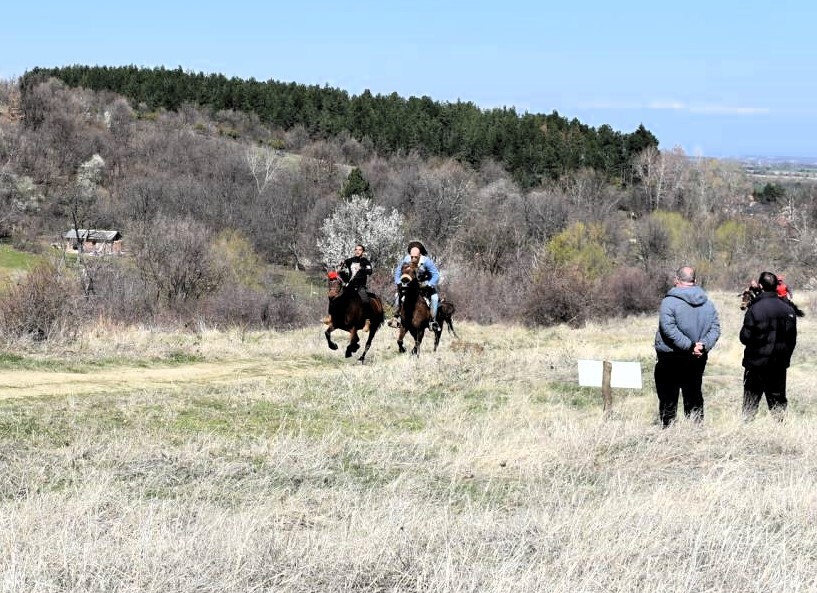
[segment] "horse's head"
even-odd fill
[[[751,305],[754,300],[762,291],[761,287],[759,286],[757,282],[753,280],[745,290],[740,294],[741,300],[740,309],[745,310]]]
[[[328,296],[330,300],[337,298],[343,291],[345,285],[341,277],[337,271],[332,270],[327,274]]]
[[[411,283],[417,280],[417,271],[418,267],[416,263],[411,262],[403,264],[401,268],[400,285],[401,290],[407,289]]]

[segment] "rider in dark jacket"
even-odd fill
[[[370,307],[370,300],[367,288],[367,281],[373,270],[370,261],[364,256],[365,250],[363,244],[357,244],[354,249],[354,255],[343,262],[340,267],[348,276],[348,283],[350,288],[357,290],[363,304],[366,320],[364,331],[369,331],[371,314]]]
[[[745,420],[751,420],[756,414],[760,400],[765,392],[769,409],[782,419],[787,406],[786,389],[786,375],[797,338],[796,321],[797,314],[792,304],[787,300],[779,297],[777,292],[778,280],[772,272],[762,272],[758,282],[763,291],[754,300],[746,312],[739,339],[745,346],[743,359],[744,373],[744,393],[743,412]]]

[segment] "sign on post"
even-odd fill
[[[612,404],[611,387],[638,389],[642,388],[641,366],[639,362],[629,362],[586,360],[579,359],[578,364],[579,386],[601,387],[605,414],[610,412]]]

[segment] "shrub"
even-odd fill
[[[78,284],[75,279],[66,275],[61,265],[51,262],[45,262],[32,269],[23,279],[0,298],[0,330],[7,339],[24,338],[28,337],[39,341],[62,335],[73,335],[78,330],[82,316],[83,299]]]
[[[584,277],[592,279],[599,278],[610,265],[610,260],[606,253],[605,242],[605,232],[601,225],[592,223],[588,224],[578,222],[573,224],[554,237],[548,244],[548,251],[553,261],[556,266],[578,269]]]
[[[527,293],[525,301],[525,315],[534,325],[548,326],[564,323],[577,327],[585,323],[589,317],[592,291],[592,285],[579,267],[554,268],[536,275]]]
[[[666,288],[664,278],[658,274],[650,276],[642,269],[630,267],[618,269],[608,278],[598,284],[595,288],[594,309],[593,314],[600,317],[623,316],[647,312],[656,311]]]

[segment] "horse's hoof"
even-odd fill
[[[352,356],[352,352],[351,352],[347,350],[345,354],[346,359],[347,358],[350,358]]]
[[[329,343],[328,345],[331,350],[336,350],[338,349],[338,345],[335,343]]]

